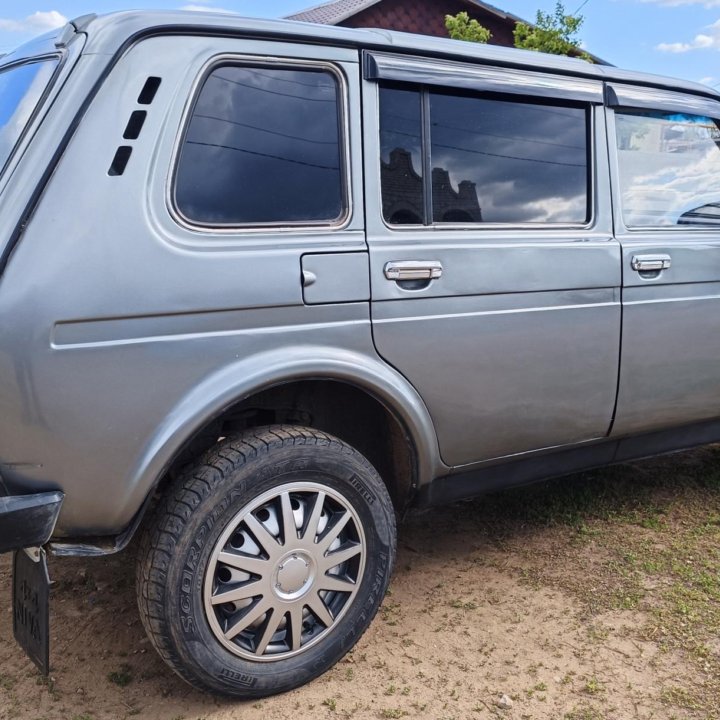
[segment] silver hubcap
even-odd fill
[[[326,637],[351,605],[359,588],[366,560],[365,538],[359,518],[349,502],[338,492],[320,484],[299,482],[285,484],[263,495],[242,509],[229,524],[212,551],[204,583],[204,608],[212,631],[221,644],[236,655],[258,661],[281,660],[302,652]]]

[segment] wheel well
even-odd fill
[[[166,477],[174,477],[180,470],[223,437],[240,433],[249,428],[279,423],[300,425],[317,429],[332,434],[351,445],[371,462],[385,483],[396,509],[400,511],[408,504],[416,487],[417,462],[414,446],[405,429],[397,419],[381,402],[364,390],[344,382],[329,380],[304,380],[277,385],[247,397],[230,407],[200,430],[185,446],[175,459]]]

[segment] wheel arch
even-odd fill
[[[138,511],[194,437],[229,410],[244,401],[269,390],[289,384],[314,381],[338,383],[361,393],[385,409],[401,428],[412,448],[414,466],[413,470],[415,490],[426,485],[444,469],[439,453],[436,434],[428,410],[417,392],[404,377],[392,368],[372,357],[351,351],[303,346],[260,354],[225,366],[194,387],[172,410],[156,434],[146,445],[132,475],[128,500],[133,512]],[[333,428],[323,428],[332,433]]]

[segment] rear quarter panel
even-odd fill
[[[360,115],[349,114],[352,210],[345,228],[246,232],[198,232],[173,220],[166,200],[173,153],[195,79],[212,56],[223,53],[331,61],[345,74],[350,107],[360,107],[356,50],[194,36],[152,38],[135,45],[117,63],[90,106],[60,162],[1,282],[0,309],[4,330],[0,340],[0,458],[6,459],[8,480],[26,487],[61,487],[67,494],[58,526],[58,535],[111,534],[128,524],[162,470],[193,426],[250,391],[281,379],[284,357],[287,379],[302,373],[356,376],[385,388],[377,391],[404,403],[429,440],[433,431],[413,390],[379,360],[372,345],[368,302],[308,306],[303,303],[300,270],[304,252],[365,252],[360,153]],[[147,76],[163,79],[138,140],[129,143],[121,137]],[[107,175],[116,148],[123,143],[134,149],[122,176]]]

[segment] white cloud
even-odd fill
[[[233,11],[204,4],[187,4],[180,7],[181,10],[185,11],[206,12],[212,12],[230,14],[237,14]],[[200,0],[200,2],[205,2],[208,0]]]
[[[58,11],[53,10],[48,12],[38,11],[21,20],[17,20],[0,18],[0,31],[18,32],[27,33],[36,33],[48,31],[64,25],[68,22],[67,18]]]
[[[661,43],[655,49],[665,52],[676,53],[683,53],[700,49],[720,49],[720,20],[719,20],[708,27],[709,33],[703,33],[697,34],[693,40],[689,42],[683,42]]]
[[[623,190],[623,204],[625,208],[625,220],[634,225],[662,224],[676,225],[680,216],[686,212],[717,201],[720,196],[720,161],[714,140],[694,142],[698,150],[680,153],[624,151],[621,155],[621,164],[626,176],[626,184]]]
[[[707,85],[713,87],[718,84],[720,84],[719,82],[715,77],[711,76],[707,76],[702,78],[698,80],[699,83]]]

